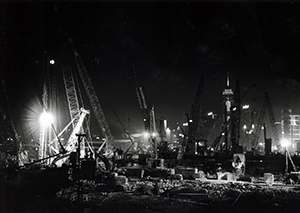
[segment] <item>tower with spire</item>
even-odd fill
[[[228,137],[229,129],[229,124],[231,116],[231,108],[234,104],[234,94],[232,89],[230,86],[230,80],[229,73],[227,73],[226,86],[222,93],[223,97],[224,116],[224,125],[226,126],[224,134],[225,138],[225,147],[226,151],[229,147],[228,148],[229,142],[229,135]]]

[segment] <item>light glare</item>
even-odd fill
[[[289,140],[285,139],[284,138],[281,142],[281,146],[284,147],[288,147],[291,143]]]
[[[50,126],[50,125],[53,121],[53,117],[50,113],[44,112],[43,112],[40,117],[40,123],[41,125],[46,127],[49,126]]]

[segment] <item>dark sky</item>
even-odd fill
[[[30,126],[38,119],[42,92],[42,87],[47,68],[47,59],[52,58],[58,62],[51,67],[52,72],[59,78],[61,71],[59,64],[60,55],[65,46],[68,46],[68,38],[72,38],[88,70],[108,121],[114,134],[120,134],[122,128],[112,110],[116,112],[126,129],[132,132],[142,131],[143,125],[135,92],[135,85],[132,75],[132,63],[134,63],[144,89],[148,105],[154,105],[157,118],[163,117],[167,119],[170,127],[175,128],[177,122],[181,123],[185,121],[185,113],[190,112],[200,77],[204,75],[204,85],[203,110],[222,113],[222,91],[226,85],[226,72],[230,73],[231,85],[234,89],[236,80],[240,81],[242,102],[251,106],[259,109],[265,90],[269,93],[275,112],[275,120],[280,121],[280,110],[291,107],[293,114],[300,114],[300,78],[298,73],[300,62],[300,4],[290,2],[286,3],[276,2],[267,3],[259,2],[218,2],[194,1],[190,3],[166,1],[161,3],[149,1],[145,3],[131,2],[62,2],[0,3],[0,51],[1,57],[0,68],[8,90],[12,111],[18,131],[27,133]],[[64,100],[58,100],[61,105],[61,117],[68,112]],[[64,93],[63,87],[56,86],[60,94]],[[93,131],[97,132],[98,128],[92,127]],[[68,121],[64,118],[62,125]],[[63,94],[59,98],[64,99]]]

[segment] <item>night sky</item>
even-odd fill
[[[167,1],[159,3],[150,1],[145,3],[131,2],[94,2],[85,3],[78,1],[73,3],[60,1],[47,3],[38,2],[22,3],[0,3],[0,69],[7,88],[13,116],[19,134],[29,137],[29,129],[34,129],[31,125],[37,122],[41,108],[42,87],[47,68],[47,59],[53,59],[57,62],[50,69],[60,77],[59,56],[63,48],[69,45],[68,38],[72,38],[87,68],[96,90],[106,117],[114,135],[120,135],[123,131],[116,114],[129,132],[134,133],[143,131],[143,123],[135,91],[135,83],[132,77],[132,63],[134,64],[142,84],[148,105],[154,105],[157,118],[166,118],[170,127],[174,128],[186,120],[185,113],[190,112],[200,78],[204,76],[203,110],[222,114],[222,91],[226,85],[226,72],[230,73],[231,87],[235,89],[235,82],[239,79],[242,100],[244,104],[249,104],[255,110],[259,109],[265,90],[269,95],[274,109],[276,122],[280,120],[280,111],[284,108],[291,108],[293,114],[300,114],[300,78],[298,73],[300,66],[300,4],[290,2],[286,3],[276,2],[267,3],[261,2],[218,2],[194,1],[189,3],[182,1],[177,2]],[[64,116],[67,112],[66,101],[63,96],[64,90],[57,79],[57,87],[60,94],[61,114],[61,130],[68,121]],[[96,124],[91,127],[94,133],[100,132]],[[37,135],[38,131],[31,133]]]

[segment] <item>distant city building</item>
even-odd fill
[[[292,113],[291,109],[286,109],[281,111],[281,130],[282,138],[291,142],[291,145],[289,149],[292,151],[300,152],[300,115],[292,115]]]
[[[223,91],[222,93],[223,97],[224,115],[224,121],[226,125],[225,136],[224,134],[225,140],[225,148],[226,150],[230,148],[229,143],[230,139],[229,130],[229,122],[231,115],[231,106],[233,106],[234,102],[234,94],[232,89],[230,88],[229,73],[227,75],[227,80],[226,87]]]

